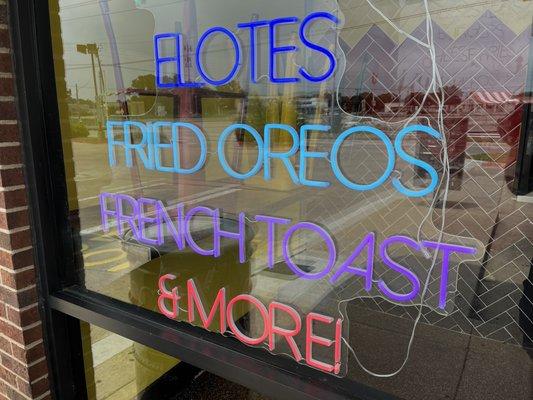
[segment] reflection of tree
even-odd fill
[[[444,94],[445,104],[458,104],[462,102],[463,98],[463,93],[458,86],[454,85],[450,85],[452,86],[444,86],[443,88]]]
[[[266,118],[266,110],[267,106],[264,98],[257,96],[247,98],[248,103],[246,117],[246,123],[254,128],[259,132],[262,132],[264,125],[267,123]]]
[[[132,88],[140,89],[145,90],[151,89],[155,90],[155,75],[151,74],[147,74],[145,75],[141,75],[133,79],[131,85]]]
[[[391,93],[385,93],[377,96],[381,103],[386,104],[393,102],[396,96],[397,95],[395,95]]]
[[[80,121],[76,122],[77,121],[71,121],[70,126],[70,127],[71,138],[84,138],[89,137],[90,133],[87,127]]]
[[[132,88],[142,90],[155,92],[156,88],[155,79],[155,74],[147,74],[145,75],[140,75],[133,79],[131,85]],[[144,110],[145,112],[152,109],[156,100],[156,96],[141,96],[137,94],[132,96],[130,101],[136,101],[144,103]]]
[[[94,111],[96,106],[94,100],[79,98],[73,96],[72,90],[68,89],[64,98],[67,104],[69,105],[70,115],[71,118],[76,117],[94,115]]]
[[[442,87],[442,92],[444,92],[444,105],[456,105],[461,103],[463,99],[463,93],[458,86],[452,85]],[[421,104],[425,94],[425,92],[412,92],[405,98],[405,104],[418,107]],[[424,104],[424,108],[437,107],[438,105],[437,99],[434,94],[430,94],[426,99]],[[441,96],[441,89],[439,89],[437,93]]]
[[[348,96],[342,96],[339,98],[339,102],[343,110],[350,113],[355,114],[365,112],[363,113],[368,113],[372,109],[372,105],[375,97],[373,93],[367,92],[363,92],[350,97]]]
[[[216,90],[221,92],[236,93],[242,93],[244,92],[240,84],[237,80],[234,80],[226,84],[219,86],[216,87]]]

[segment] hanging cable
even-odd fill
[[[444,234],[446,206],[448,196],[450,175],[448,154],[443,115],[444,103],[444,91],[440,74],[437,65],[433,26],[429,9],[428,0],[423,0],[426,17],[426,33],[427,43],[422,42],[398,27],[377,8],[371,1],[366,0],[370,7],[374,10],[399,33],[414,41],[418,44],[428,49],[432,65],[432,78],[419,107],[412,116],[404,120],[396,122],[407,125],[416,118],[422,110],[427,99],[432,92],[435,97],[438,107],[437,123],[441,138],[442,149],[439,156],[442,168],[442,175],[431,203],[417,230],[417,240],[426,258],[431,258],[430,254],[422,243],[421,234],[422,229],[426,222],[433,214],[441,190],[443,189],[441,221],[437,242],[439,247],[442,242]],[[383,378],[393,377],[402,371],[409,359],[416,331],[423,312],[424,302],[433,271],[437,263],[438,251],[434,250],[431,264],[420,297],[417,316],[414,321],[403,362],[396,370],[389,373],[380,373],[372,371],[363,364],[357,355],[355,350],[343,336],[342,340],[353,355],[358,365],[366,372],[374,377]],[[339,100],[340,83],[346,68],[346,55],[340,45],[338,31],[337,33],[337,44],[343,55],[344,64],[342,70],[341,78],[337,80],[336,99],[337,105],[342,112],[352,117],[353,115],[345,111],[341,106]],[[355,296],[351,298],[339,301],[338,308],[342,320],[346,319],[341,309],[342,304],[356,299],[374,296]],[[379,122],[386,123],[388,122],[375,118],[368,118]]]

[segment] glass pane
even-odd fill
[[[530,398],[532,387],[532,204],[517,202],[515,168],[525,105],[532,102],[524,88],[532,82],[531,28],[533,3],[521,0],[483,1],[252,0],[49,0],[64,159],[79,279],[86,288],[167,316],[178,322],[187,322],[344,379],[363,382],[391,394],[410,399],[495,397]]]
[[[164,400],[214,400],[218,399],[269,400],[267,398],[238,385],[198,369],[169,356],[93,325],[81,322],[87,392],[89,400],[149,400],[153,399]]]

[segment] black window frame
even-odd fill
[[[18,98],[26,181],[28,188],[35,263],[38,273],[39,301],[54,399],[87,399],[81,339],[80,319],[175,357],[272,398],[314,400],[326,398],[332,400],[351,399],[386,400],[395,397],[360,383],[341,379],[322,373],[283,357],[272,355],[264,351],[184,323],[175,322],[147,310],[87,290],[76,282],[74,267],[75,242],[71,231],[60,129],[59,112],[56,93],[48,0],[8,0]]]

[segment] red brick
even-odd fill
[[[22,164],[22,155],[20,145],[14,145],[16,146],[0,147],[0,164],[6,165],[17,164]],[[2,102],[0,102],[0,107],[2,106]]]
[[[7,73],[11,73],[13,69],[11,54],[7,53],[0,53],[0,72]]]
[[[0,336],[0,349],[1,349],[7,353],[12,354],[11,349],[11,344],[8,339],[1,335]],[[3,308],[5,308],[4,306]]]
[[[31,328],[24,330],[23,335],[26,344],[27,343],[32,343],[43,338],[42,327],[41,323]]]
[[[18,303],[19,301],[17,292],[15,291],[10,290],[4,287],[0,287],[0,301],[13,306],[18,307]]]
[[[20,133],[19,128],[17,124],[0,124],[0,142],[16,142],[20,141]]]
[[[13,120],[17,119],[17,113],[16,109],[15,104],[12,100],[7,102],[0,102],[0,113],[1,119],[6,120]]]
[[[0,264],[6,268],[15,270],[29,266],[33,264],[33,254],[32,249],[25,250],[14,254],[12,254],[4,250],[0,249]]]
[[[29,375],[30,381],[33,381],[39,378],[48,373],[48,369],[46,360],[43,360],[30,367],[29,368]]]
[[[11,385],[16,386],[17,384],[17,376],[13,372],[6,368],[2,365],[0,365],[0,378],[2,379]]]
[[[25,189],[19,189],[11,191],[0,192],[0,208],[4,208],[6,209],[19,207],[23,206],[27,206],[27,195]]]
[[[6,306],[7,319],[14,324],[23,328],[36,323],[40,321],[38,308],[36,303],[35,305],[29,306],[21,311],[20,309],[14,308],[10,306]]]
[[[4,208],[6,209],[18,207],[27,205],[27,197],[25,189],[20,189],[16,190],[3,192],[0,192],[0,208]]]
[[[21,166],[21,168],[16,168],[0,170],[0,186],[5,187],[22,185],[25,184],[23,171]]]
[[[22,308],[30,305],[37,302],[37,291],[35,286],[31,288],[21,291],[15,291],[11,290],[6,287],[2,287],[0,291],[0,300],[11,306],[18,308]]]
[[[29,219],[28,210],[20,210],[18,211],[11,211],[6,213],[0,212],[0,229],[15,229],[20,227],[29,226]]]
[[[0,270],[0,274],[2,281],[3,285],[15,289],[22,289],[26,287],[30,286],[36,283],[35,269],[32,268],[27,270],[17,273],[4,270]]]
[[[45,351],[43,342],[35,345],[29,349],[25,349],[21,347],[14,343],[11,343],[11,352],[13,357],[21,361],[21,362],[29,364],[45,356]]]
[[[0,353],[0,357],[1,363],[4,367],[25,380],[29,380],[28,370],[25,364],[24,364],[12,357],[4,353]]]
[[[0,232],[0,248],[8,250],[16,250],[31,246],[32,242],[31,233],[29,229],[25,229],[17,232],[9,233]]]
[[[28,363],[34,362],[35,361],[41,358],[45,357],[45,350],[44,343],[42,342],[36,345],[35,345],[26,351],[27,355],[27,359]]]
[[[3,96],[14,96],[14,82],[12,78],[4,78],[0,77],[0,95]]]
[[[42,339],[42,327],[40,324],[28,329],[23,329],[19,327],[14,326],[3,321],[0,325],[0,330],[8,337],[15,342],[22,346],[29,343],[35,342]]]
[[[24,394],[29,397],[32,397],[31,386],[32,385],[28,382],[20,378],[17,378],[17,386],[18,390]]]
[[[40,317],[39,312],[37,305],[34,306],[22,311],[19,311],[10,307],[6,307],[8,320],[15,324],[20,326],[23,328],[30,325],[40,321]]]
[[[28,247],[32,245],[32,238],[30,229],[21,230],[10,234],[11,249],[15,251]]]
[[[6,398],[10,400],[27,400],[27,398],[21,394],[14,388],[10,386],[6,383],[0,380],[0,393],[5,394]]]
[[[0,400],[14,400],[34,398],[44,395],[43,399],[51,399],[51,395],[45,395],[49,391],[49,384],[42,327],[40,320],[36,282],[36,271],[32,266],[34,262],[32,249],[19,251],[32,245],[31,231],[27,229],[18,230],[17,228],[26,228],[30,224],[26,188],[0,191],[0,208],[8,211],[0,213],[0,238],[0,285]],[[8,144],[0,147],[0,165],[15,165],[23,163],[20,130],[18,124],[0,124],[0,143]],[[0,169],[0,188],[11,188],[25,185],[23,167]],[[0,4],[0,48],[11,48],[7,8],[6,4]],[[0,101],[0,121],[17,121],[18,114],[15,100]],[[0,94],[3,98],[16,96],[17,92],[13,75],[0,76]],[[12,50],[0,52],[0,73],[13,73]],[[25,348],[31,343],[37,343],[30,348]],[[21,207],[25,209],[15,211],[9,211]]]
[[[0,47],[5,48],[11,48],[11,43],[9,34],[9,30],[4,29],[0,29]]]
[[[48,377],[44,377],[36,382],[32,383],[31,386],[32,393],[34,397],[38,397],[43,394],[49,390],[49,384]]]
[[[20,327],[16,327],[3,321],[0,321],[0,332],[1,332],[7,337],[14,341],[22,344],[24,342],[24,338],[23,331]]]

